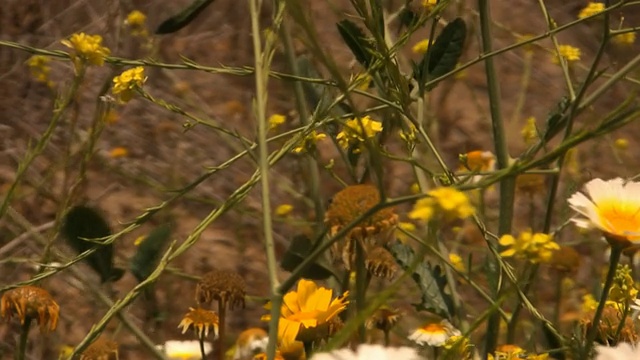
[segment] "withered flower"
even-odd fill
[[[0,315],[9,319],[14,315],[18,317],[23,325],[28,322],[34,319],[38,322],[41,332],[45,332],[55,330],[58,322],[59,314],[59,306],[47,291],[41,288],[33,286],[24,286],[7,291],[3,296],[0,303]]]
[[[81,355],[79,360],[118,360],[118,345],[116,342],[102,338],[97,338]]]
[[[549,265],[561,273],[569,275],[570,274],[575,274],[579,267],[580,263],[580,256],[574,248],[570,246],[560,245],[560,249],[554,252]]]
[[[366,269],[373,275],[377,277],[389,279],[393,278],[399,268],[392,254],[382,246],[377,246],[368,252],[365,264]]]
[[[214,300],[219,301],[222,307],[228,306],[230,310],[238,307],[245,308],[245,297],[246,285],[243,279],[236,272],[224,270],[214,270],[204,275],[198,284],[196,290],[196,300],[198,304],[209,304]]]
[[[182,329],[183,334],[192,326],[199,338],[202,339],[208,336],[210,329],[216,338],[218,334],[219,322],[219,317],[214,311],[202,309],[203,308],[190,308],[190,310],[183,318],[178,327]]]
[[[376,310],[372,316],[368,319],[365,324],[368,329],[372,329],[376,328],[385,332],[389,332],[397,323],[402,316],[403,315],[400,310],[396,309],[392,309],[386,306],[382,306]]]
[[[640,338],[634,323],[633,317],[627,316],[625,318],[624,324],[621,324],[622,314],[623,309],[621,305],[612,301],[608,301],[605,306],[599,324],[597,324],[597,332],[596,341],[602,344],[608,344],[613,345],[618,342],[637,343]],[[583,328],[585,335],[591,326],[593,326],[592,321],[596,308],[583,315],[580,322]]]

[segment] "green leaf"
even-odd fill
[[[167,34],[175,32],[181,29],[190,23],[205,9],[215,0],[195,0],[191,5],[179,13],[162,22],[155,31],[156,34]]]
[[[108,223],[95,209],[84,206],[75,206],[66,214],[62,230],[70,246],[75,249],[79,254],[94,248],[98,249],[85,259],[88,264],[100,277],[102,282],[112,281],[116,281],[120,279],[124,273],[124,270],[113,266],[113,243],[107,244],[101,244],[101,239],[109,237],[111,233]]]
[[[412,305],[419,311],[423,310],[433,312],[445,318],[451,318],[451,316],[445,295],[441,289],[442,287],[438,282],[437,275],[434,277],[434,271],[428,262],[422,261],[415,269],[411,276],[418,286],[422,294],[420,303]],[[403,269],[407,270],[414,261],[415,254],[412,248],[407,245],[398,242],[392,245],[389,249]]]
[[[426,83],[431,80],[439,77],[455,69],[463,50],[464,43],[466,36],[466,23],[460,18],[456,18],[445,27],[425,54],[419,64],[414,66],[414,77],[418,82],[423,91],[429,91],[433,89],[437,83],[431,84],[425,88]]]
[[[306,235],[298,235],[293,238],[289,247],[283,256],[280,265],[283,270],[291,272],[301,264],[308,255],[312,252],[314,245]],[[315,280],[322,280],[334,275],[330,267],[319,258],[315,263],[312,264],[300,275],[304,278]]]
[[[356,24],[349,20],[346,19],[339,22],[337,25],[338,30],[341,36],[356,58],[356,60],[362,64],[367,69],[371,66],[374,60],[373,55],[375,52],[369,39],[365,35],[362,29],[357,26]]]
[[[165,249],[174,226],[170,223],[166,223],[152,230],[140,244],[130,263],[130,270],[137,279],[140,282],[144,281],[154,270]]]

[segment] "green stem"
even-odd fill
[[[558,272],[558,276],[556,279],[555,300],[554,311],[553,315],[552,320],[554,324],[559,324],[559,320],[562,302],[563,302],[563,288],[564,272]]]
[[[313,353],[313,347],[314,349],[313,342],[314,341],[304,341],[303,344],[304,349],[305,353],[305,357],[306,359],[310,359]]]
[[[366,308],[365,300],[367,283],[367,270],[365,266],[365,261],[366,253],[362,242],[356,240],[356,282],[355,286],[356,290],[355,297],[356,295],[356,308],[358,314]],[[364,343],[366,335],[364,323],[359,324],[358,330],[359,340]]]
[[[515,343],[515,338],[519,315],[523,308],[523,303],[520,297],[517,302],[507,326],[507,343],[511,344]],[[531,268],[526,282],[522,290],[523,294],[527,294],[533,285],[535,277],[537,274],[539,266],[538,263]]]
[[[222,298],[218,303],[218,312],[219,320],[218,333],[218,337],[216,349],[216,355],[217,360],[224,360],[224,342],[225,334],[226,312],[226,301]]]
[[[21,333],[20,334],[18,351],[16,354],[16,360],[24,360],[25,358],[27,341],[30,327],[32,319],[27,315],[24,319],[21,329]]]
[[[583,351],[582,358],[588,358],[590,354],[593,344],[598,332],[598,328],[609,293],[612,286],[618,263],[620,259],[623,248],[622,246],[616,244],[612,244],[611,249],[611,253],[609,263],[609,268],[599,303],[590,326],[587,332],[585,346]]]
[[[493,138],[497,161],[499,170],[509,167],[509,157],[504,126],[501,113],[501,108],[499,83],[492,58],[485,58],[485,70],[487,78],[490,111],[492,122]],[[513,210],[515,185],[515,177],[511,175],[504,178],[500,185],[499,216],[498,235],[510,233]],[[479,14],[483,53],[488,53],[492,51],[490,11],[488,0],[479,0]],[[497,344],[500,320],[499,314],[496,312],[489,317],[485,342],[484,355],[493,352]],[[500,268],[496,259],[490,259],[488,266],[488,276],[495,279],[499,277]],[[497,297],[500,292],[500,282],[496,280],[493,295]]]
[[[204,332],[200,332],[199,337],[199,341],[201,356],[202,360],[204,360],[206,359],[206,355],[204,347]]]

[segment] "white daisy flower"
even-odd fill
[[[400,347],[396,348],[392,347],[385,347],[381,345],[360,344],[355,352],[350,349],[341,349],[332,351],[328,353],[317,353],[312,356],[310,360],[400,360],[420,360],[420,357],[415,349],[407,347]]]
[[[266,331],[260,328],[250,328],[240,333],[236,342],[233,360],[241,360],[252,359],[255,354],[265,352],[268,344],[268,335]]]
[[[163,345],[158,346],[167,356],[171,360],[201,360],[201,354],[200,344],[198,340],[189,341],[169,340]],[[213,347],[210,342],[204,342],[204,346],[205,354],[212,353]]]
[[[427,345],[437,347],[442,346],[451,336],[460,336],[461,332],[452,325],[449,321],[445,319],[438,323],[428,323],[415,330],[408,338],[420,345]]]
[[[595,360],[635,360],[640,359],[640,343],[633,345],[628,343],[620,343],[614,347],[602,346],[596,346],[596,355]]]
[[[585,184],[585,193],[577,192],[568,199],[569,205],[583,217],[571,219],[578,227],[589,229],[595,228],[604,232],[608,240],[616,240],[635,243],[640,243],[640,182],[625,182],[620,178],[610,180],[595,179]]]

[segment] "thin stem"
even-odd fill
[[[582,358],[588,358],[590,354],[596,336],[598,332],[598,328],[609,293],[612,286],[618,263],[622,253],[623,247],[617,244],[613,244],[611,247],[611,253],[609,263],[609,268],[598,306],[594,315],[594,317],[588,330],[585,341],[586,341],[582,356]]]
[[[206,359],[206,355],[204,347],[204,332],[200,332],[199,337],[199,341],[201,356],[202,360],[204,360]]]
[[[357,313],[359,313],[366,308],[365,300],[367,283],[367,270],[365,267],[365,260],[366,254],[362,242],[355,240],[356,246],[356,282],[355,286],[356,306]],[[358,326],[358,333],[360,341],[364,341],[366,336],[364,322]]]
[[[218,312],[219,320],[218,333],[218,337],[216,349],[216,356],[217,360],[224,360],[224,341],[225,335],[226,313],[227,304],[224,298],[218,301]]]
[[[519,316],[523,308],[523,303],[519,297],[516,305],[513,311],[507,327],[507,343],[511,344],[515,343],[515,338],[518,321]],[[522,290],[523,294],[527,295],[532,286],[533,286],[534,280],[538,272],[539,265],[537,264],[530,269],[527,280]]]
[[[19,341],[19,345],[18,350],[16,354],[16,360],[24,360],[25,358],[27,341],[30,327],[32,320],[30,316],[26,315],[24,321],[22,325],[21,330]]]

